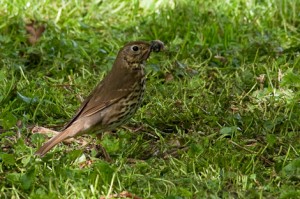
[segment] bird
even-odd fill
[[[113,65],[111,70],[104,78],[94,89],[83,102],[73,118],[66,124],[62,130],[45,143],[36,151],[35,155],[42,157],[55,146],[62,141],[85,134],[94,133],[99,134],[99,133],[112,130],[126,123],[135,113],[140,106],[141,105],[145,89],[145,63],[152,52],[158,52],[164,50],[164,43],[159,40],[154,40],[150,42],[140,41],[130,42],[124,45],[119,51]]]

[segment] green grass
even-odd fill
[[[44,1],[0,0],[0,19],[0,198],[97,198],[126,191],[141,197],[146,198],[300,198],[300,74],[300,1],[276,0],[252,0],[142,1],[74,1]],[[109,70],[120,47],[129,41],[161,39],[168,46],[165,52],[152,55],[147,66],[147,90],[143,105],[125,128],[120,128],[112,133],[104,133],[101,141],[93,141],[87,150],[77,145],[60,145],[41,159],[35,157],[34,152],[46,139],[43,135],[31,134],[31,128],[36,125],[57,129],[70,119],[80,104],[80,99],[87,95]],[[32,20],[36,21],[37,25],[45,24],[46,30],[35,46],[28,43],[25,25]],[[113,163],[108,163],[96,155],[95,145],[101,142],[113,158]]]

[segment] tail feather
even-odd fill
[[[35,154],[41,157],[42,157],[55,146],[59,143],[65,140],[70,137],[69,129],[67,129],[57,135],[53,137],[48,141],[41,146]]]

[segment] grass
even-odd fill
[[[300,137],[299,70],[300,66],[299,1],[277,0],[248,1],[244,0],[150,1],[74,1],[12,1],[2,0],[0,11],[0,145],[0,198],[98,198],[127,191],[135,195],[145,198],[300,198]],[[110,133],[104,133],[102,140],[94,141],[86,149],[77,145],[60,145],[41,159],[34,156],[36,150],[46,139],[43,135],[31,134],[30,129],[36,125],[58,129],[71,118],[83,99],[109,70],[120,47],[128,41],[161,39],[168,46],[165,52],[152,55],[147,66],[147,90],[143,105],[138,112],[126,126]],[[45,30],[37,42],[28,42],[28,34],[25,28],[33,20],[35,29],[44,25]],[[113,158],[113,163],[108,163],[96,155],[95,145],[101,142]]]

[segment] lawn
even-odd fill
[[[0,0],[0,17],[0,198],[116,198],[125,195],[132,198],[166,198],[170,199],[195,198],[300,198],[300,0],[183,0],[173,1],[127,0],[48,1]],[[153,53],[147,63],[147,88],[142,106],[127,124],[111,132],[103,132],[101,141],[94,136],[77,137],[90,143],[86,147],[76,143],[60,144],[42,158],[37,157],[33,154],[49,137],[31,133],[31,129],[37,125],[58,130],[73,116],[82,101],[111,68],[118,51],[126,42],[137,40],[149,41],[159,39],[165,43],[166,49],[160,53]],[[108,162],[98,153],[100,142],[114,160]]]

